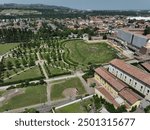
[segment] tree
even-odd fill
[[[133,108],[129,111],[132,112],[136,111],[137,107],[138,106],[136,106],[132,107]]]
[[[9,71],[10,70],[13,68],[13,65],[11,61],[8,61],[6,65]]]
[[[119,113],[127,112],[126,107],[125,105],[121,105],[121,106],[117,108],[116,112]]]
[[[6,74],[9,79],[9,77],[10,75],[8,71],[7,70]]]
[[[106,40],[107,39],[107,35],[105,33],[103,36],[103,40]]]
[[[27,64],[27,62],[23,57],[22,62],[23,66],[25,66],[26,68]]]
[[[114,105],[107,102],[106,101],[104,105],[108,112],[109,111],[111,113],[116,113],[116,109],[115,109]]]
[[[15,66],[16,68],[20,68],[20,64],[21,65],[19,61],[17,60],[15,60]]]
[[[102,104],[100,98],[99,99],[98,95],[94,95],[93,97],[94,101],[94,103],[96,110],[99,110],[102,106]]]
[[[29,66],[34,66],[35,64],[34,60],[32,59],[34,58],[30,58],[29,62]]]
[[[145,113],[150,113],[150,105],[148,106],[144,109]]]
[[[0,64],[0,77],[1,77],[2,73],[4,70],[4,65],[1,61]],[[1,79],[1,78],[0,78],[0,79]]]
[[[144,31],[144,35],[150,34],[150,27],[146,27]]]

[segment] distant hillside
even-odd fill
[[[87,16],[103,16],[107,15],[114,16],[118,15],[129,16],[149,16],[150,14],[148,10],[143,10],[139,11],[135,10],[81,10],[69,8],[67,7],[50,5],[36,4],[20,4],[10,3],[8,4],[0,4],[0,19],[4,19],[19,18],[24,18],[28,17],[33,18],[54,18],[76,18],[80,17],[83,18],[87,18]],[[11,13],[11,9],[14,9],[16,10],[12,10],[12,12]],[[25,11],[20,11],[20,10],[24,10]]]
[[[30,8],[34,9],[32,8],[37,9],[68,9],[66,10],[70,9],[71,9],[71,8],[60,6],[47,5],[39,4],[20,4],[11,3],[7,4],[0,4],[0,8],[17,8],[30,9]]]

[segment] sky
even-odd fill
[[[76,9],[84,9],[89,10],[87,9],[96,10],[127,10],[134,9],[132,10],[139,9],[150,9],[150,0],[0,0],[0,4],[8,3],[12,3],[27,4],[35,4],[37,3],[51,5],[55,5],[69,7]]]

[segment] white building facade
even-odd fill
[[[108,69],[110,73],[111,73],[127,84],[131,87],[133,88],[142,94],[146,96],[150,96],[150,85],[139,79],[138,79],[132,75],[131,75],[124,71],[119,68],[117,68],[117,67],[110,64],[109,67],[109,69]],[[145,78],[147,78],[146,76]]]

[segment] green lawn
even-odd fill
[[[10,79],[3,81],[6,82],[12,82],[22,80],[32,79],[37,78],[42,76],[41,72],[40,71],[38,66],[36,66],[32,68],[28,70],[27,70],[24,72],[20,73],[20,74],[15,76]]]
[[[54,67],[50,65],[47,65],[48,69],[49,69],[49,72],[48,72],[47,68],[44,65],[45,69],[49,77],[53,75],[59,75],[60,74],[66,73],[69,72],[69,70],[65,70],[60,68]],[[50,73],[49,72],[50,72]]]
[[[0,90],[0,96],[2,96],[2,95],[5,91],[4,90]]]
[[[90,99],[82,101],[80,101],[80,102],[69,105],[56,110],[56,113],[87,113],[86,108],[85,110],[84,105],[88,106],[89,105],[92,103]]]
[[[67,70],[59,69],[60,68],[49,67],[49,68],[51,75],[56,75],[68,72]]]
[[[20,95],[18,95],[14,97],[8,101],[1,107],[0,108],[1,113],[3,111],[14,109],[27,106],[36,104],[43,103],[47,101],[46,88],[46,86],[44,85],[39,85],[35,86],[30,86],[26,88],[25,89],[25,93]]]
[[[86,92],[83,85],[80,80],[79,78],[73,78],[65,80],[64,81],[64,82],[52,85],[51,94],[51,98],[52,100],[56,100],[60,99],[65,98],[63,94],[63,91],[68,88],[76,88],[78,91],[78,95],[81,95],[86,93]]]
[[[15,71],[14,69],[10,70],[7,70],[3,72],[2,76],[3,78],[7,78],[7,72],[10,76],[16,74],[16,72],[19,72],[23,70],[20,68],[15,68]]]
[[[56,109],[56,113],[84,113],[84,111],[82,107],[80,101],[79,103],[75,103],[67,106],[59,109],[57,111]]]
[[[1,55],[9,51],[11,50],[9,49],[12,49],[19,45],[19,43],[10,43],[6,44],[0,44],[0,55]]]
[[[117,57],[117,51],[110,46],[106,43],[103,42],[99,43],[85,43],[84,41],[80,40],[75,40],[73,41],[69,41],[65,43],[65,47],[69,50],[68,57],[70,59],[75,62],[79,63],[80,64],[87,65],[89,62],[94,63],[106,63]],[[67,59],[67,55],[66,53],[66,57]]]

